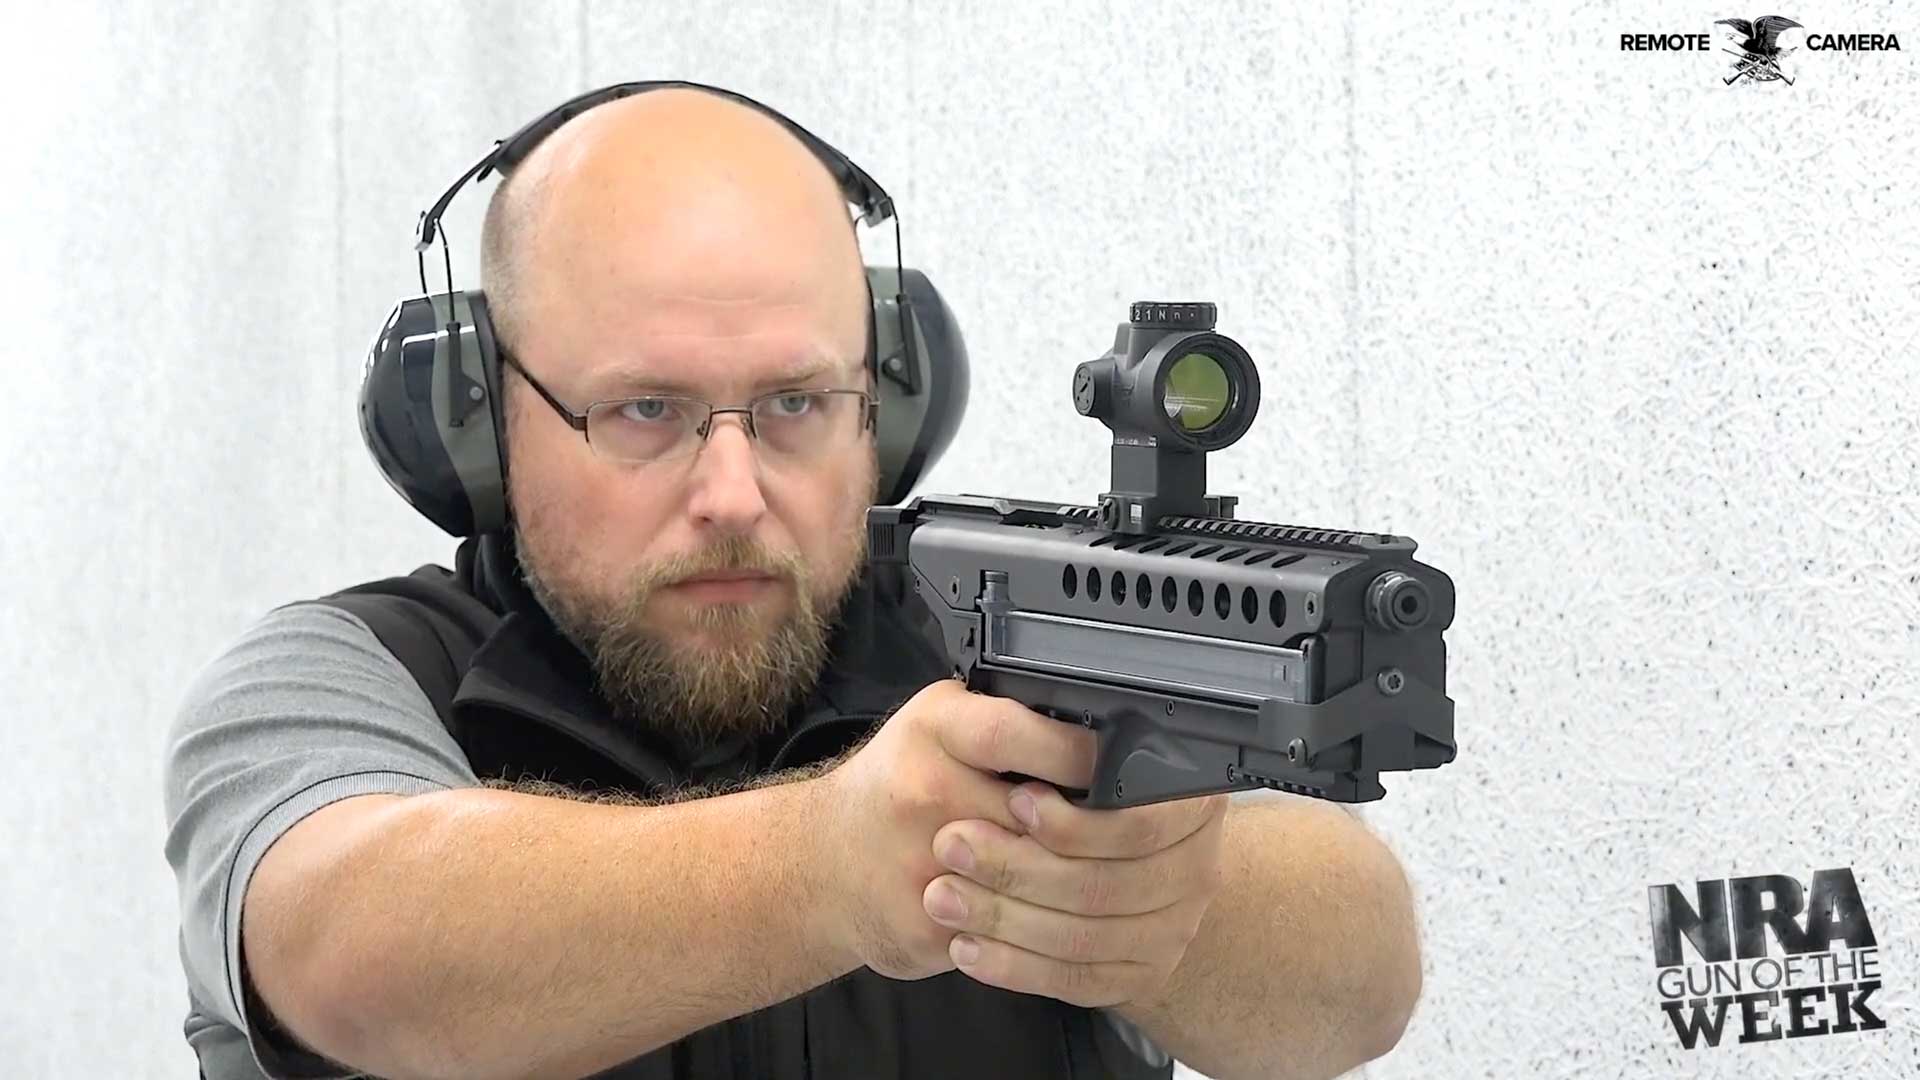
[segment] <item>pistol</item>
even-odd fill
[[[1237,498],[1206,493],[1206,455],[1229,446],[1249,430],[1260,402],[1260,376],[1247,350],[1215,329],[1218,309],[1210,302],[1134,302],[1110,352],[1076,368],[1071,385],[1076,411],[1102,421],[1112,432],[1110,488],[1091,506],[977,495],[931,495],[868,511],[869,559],[896,574],[929,635],[970,690],[1013,699],[1044,715],[1092,729],[1098,742],[1091,787],[1063,792],[1078,805],[1107,809],[1263,787],[1341,803],[1381,799],[1380,772],[1434,768],[1454,760],[1453,703],[1446,695],[1445,631],[1454,616],[1454,588],[1449,576],[1414,559],[1415,541],[1386,533],[1273,524],[1237,519]]]

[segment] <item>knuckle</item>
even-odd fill
[[[982,856],[982,860],[986,865],[985,875],[988,879],[988,887],[997,894],[1012,895],[1023,891],[1026,884],[1023,874],[1007,859]]]
[[[956,693],[964,695],[965,691],[950,680],[943,680],[924,687],[897,710],[889,722],[897,722],[924,736],[935,733],[948,724],[962,698],[955,698]]]
[[[922,689],[897,708],[886,720],[883,729],[894,726],[919,730],[930,727],[939,711],[938,696],[936,690],[938,683]]]
[[[1096,863],[1081,873],[1077,889],[1077,905],[1082,913],[1096,916],[1111,913],[1119,898],[1119,884],[1113,872],[1103,865]]]
[[[1008,711],[1000,708],[976,709],[978,720],[976,729],[979,748],[986,760],[999,760],[1010,737]]]
[[[911,820],[920,816],[926,811],[940,805],[943,788],[943,781],[936,770],[926,769],[913,769],[896,785],[897,797],[884,800],[890,817],[897,821]]]
[[[897,788],[903,792],[900,810],[907,814],[917,816],[946,807],[956,795],[955,776],[936,755],[916,755],[912,758],[895,763]]]
[[[1057,996],[1077,1002],[1079,997],[1091,984],[1091,972],[1083,965],[1072,963],[1059,963],[1054,966],[1053,981]]]
[[[1058,958],[1069,962],[1074,966],[1082,966],[1096,957],[1100,944],[1100,934],[1094,926],[1082,920],[1070,920],[1057,932],[1056,953]]]
[[[1096,1007],[1104,1002],[1100,980],[1091,966],[1078,963],[1055,964],[1055,991],[1052,996],[1082,1007]]]
[[[988,937],[998,937],[1002,929],[1002,906],[996,897],[990,896],[982,897],[968,896],[966,901],[968,906],[968,928],[974,933]]]
[[[945,770],[934,768],[927,768],[922,771],[920,786],[921,799],[927,807],[938,807],[946,805],[953,794],[951,778]]]
[[[1057,726],[1055,722],[1013,699],[1001,699],[1001,708],[997,710],[1001,720],[1001,728],[1006,740],[1005,748],[1009,750],[1022,749],[1031,754],[1036,752],[1044,758],[1049,756],[1049,750],[1042,737],[1047,728],[1039,725]]]

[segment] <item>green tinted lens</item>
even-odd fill
[[[1163,406],[1169,419],[1183,431],[1198,432],[1212,426],[1224,417],[1231,399],[1229,378],[1218,360],[1206,354],[1196,352],[1182,355],[1169,370],[1164,386]]]

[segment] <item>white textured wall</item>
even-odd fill
[[[1920,20],[1908,5],[1824,4],[1780,9],[1814,28],[1902,32],[1905,53],[1800,55],[1799,84],[1722,88],[1720,56],[1620,53],[1620,31],[1699,32],[1736,11],[1704,5],[1135,4],[581,3],[221,4],[6,6],[0,17],[0,358],[5,507],[0,647],[9,768],[1,817],[0,1054],[21,1077],[176,1077],[190,1074],[156,779],[161,734],[177,694],[217,645],[269,606],[449,557],[452,546],[386,490],[359,444],[352,405],[364,349],[395,298],[416,287],[407,231],[419,209],[491,142],[566,94],[618,79],[675,76],[729,84],[786,110],[864,163],[900,200],[907,256],[949,295],[975,356],[974,407],[956,447],[925,487],[1088,501],[1104,482],[1104,430],[1072,415],[1065,390],[1072,365],[1104,351],[1129,299],[1209,298],[1264,367],[1263,420],[1212,472],[1252,518],[1405,532],[1460,589],[1451,653],[1461,757],[1441,772],[1395,778],[1372,816],[1416,881],[1427,951],[1426,997],[1405,1041],[1367,1077],[1890,1077],[1920,1074],[1916,758],[1920,756],[1920,135]],[[1853,866],[1883,948],[1885,1032],[1682,1053],[1653,1002],[1647,885]],[[483,194],[450,215],[468,285]]]

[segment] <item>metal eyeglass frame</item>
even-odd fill
[[[593,409],[606,405],[616,405],[645,400],[671,400],[697,403],[708,408],[706,419],[695,428],[702,447],[708,441],[713,427],[713,417],[733,412],[743,416],[743,429],[757,446],[760,442],[754,420],[753,407],[764,400],[797,393],[833,393],[859,396],[864,405],[863,431],[871,433],[877,428],[878,398],[867,391],[847,388],[816,388],[773,391],[756,397],[742,406],[721,407],[705,400],[685,395],[661,394],[599,400],[589,403],[584,411],[576,412],[560,401],[508,351],[502,349],[499,354],[503,364],[518,372],[570,427],[578,431],[595,455],[601,453],[592,443],[588,429],[589,415]],[[670,456],[639,461],[617,457],[612,459],[635,464],[648,464],[697,455],[697,448],[694,454]]]

